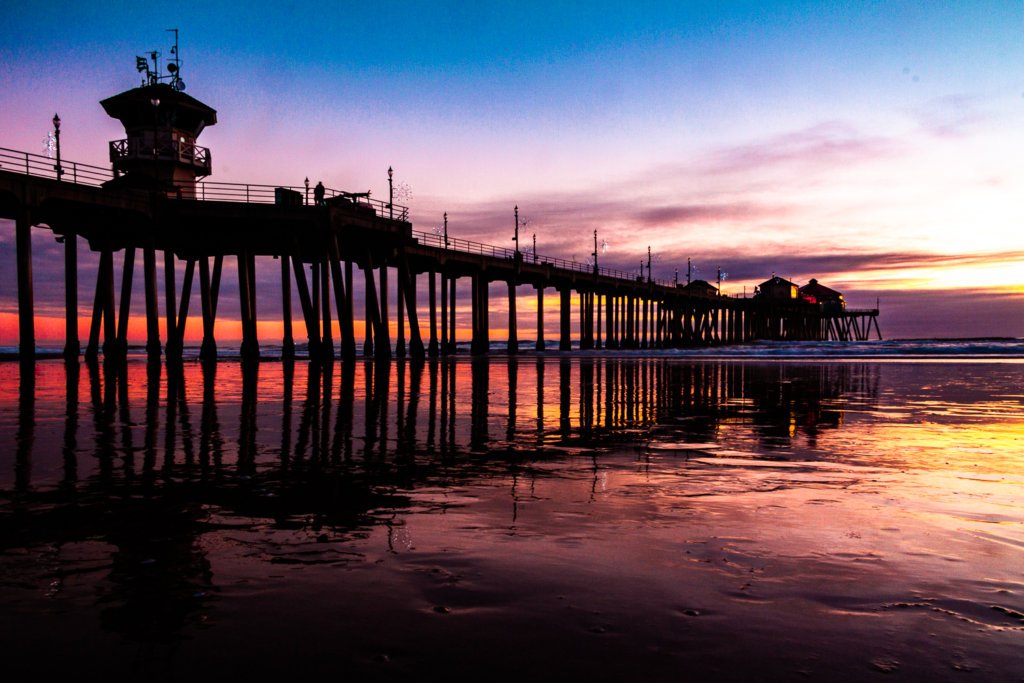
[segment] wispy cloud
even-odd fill
[[[887,137],[865,135],[852,125],[839,121],[827,121],[808,128],[772,137],[758,142],[723,148],[708,154],[706,167],[707,172],[728,174],[762,172],[766,170],[788,168],[806,170],[843,167],[849,164],[876,160],[897,154],[903,147],[898,141]]]
[[[962,94],[951,94],[930,101],[912,111],[911,116],[928,135],[940,138],[964,138],[974,130],[989,117],[980,109],[981,99],[977,96]]]

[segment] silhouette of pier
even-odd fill
[[[318,187],[311,206],[308,188],[203,181],[212,171],[212,152],[195,144],[203,129],[217,122],[215,110],[183,93],[175,69],[170,83],[148,70],[149,82],[101,102],[108,114],[124,123],[127,138],[109,143],[111,169],[60,160],[59,117],[53,117],[58,139],[58,159],[0,148],[0,216],[16,221],[16,236],[20,358],[35,358],[34,290],[30,229],[49,229],[63,243],[67,358],[79,356],[78,248],[82,240],[99,260],[85,356],[114,362],[125,358],[138,252],[142,254],[147,353],[152,358],[180,359],[196,282],[203,330],[200,358],[217,358],[216,324],[225,258],[237,263],[242,360],[257,361],[261,355],[257,332],[256,279],[257,258],[278,260],[281,286],[282,355],[295,355],[292,290],[296,291],[309,355],[312,359],[355,358],[358,352],[384,360],[395,354],[417,358],[454,354],[459,306],[470,308],[471,353],[482,356],[490,351],[490,284],[507,285],[508,354],[518,353],[517,286],[532,285],[537,295],[537,351],[544,351],[544,292],[556,292],[560,301],[558,349],[652,349],[771,340],[867,339],[877,321],[878,309],[850,310],[793,297],[726,298],[715,287],[692,287],[625,272],[518,250],[476,243],[413,230],[407,208],[354,193]],[[163,259],[163,312],[166,336],[161,339],[157,259]],[[417,307],[422,287],[428,294],[428,320],[421,321]],[[354,302],[355,269],[363,279],[364,302]],[[397,338],[391,343],[389,305],[394,301]],[[123,251],[122,272],[115,274],[113,254]],[[357,340],[355,321],[365,319],[365,334]],[[184,262],[183,282],[176,282],[176,263]],[[333,339],[332,320],[337,319],[340,339]],[[574,340],[573,315],[579,320]]]

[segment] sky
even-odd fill
[[[722,291],[739,295],[776,273],[803,285],[812,277],[843,292],[852,307],[881,306],[881,331],[891,337],[1024,336],[1024,126],[1024,2],[677,2],[587,2],[196,3],[175,16],[139,3],[17,3],[5,9],[0,31],[0,147],[41,153],[54,111],[61,115],[63,159],[106,166],[108,141],[124,136],[119,123],[105,115],[98,101],[139,85],[134,56],[157,50],[167,54],[177,27],[186,92],[218,110],[218,124],[205,130],[198,142],[212,150],[214,181],[293,185],[322,180],[329,187],[387,196],[387,167],[393,167],[416,230],[431,231],[448,211],[450,235],[510,247],[515,205],[540,254],[587,260],[595,228],[605,244],[600,265],[638,271],[650,245],[655,278],[685,277],[688,258],[701,279],[715,280],[718,268],[728,273]],[[58,246],[42,230],[34,233],[37,298],[41,316],[63,316]],[[13,223],[0,220],[0,346],[17,343]],[[275,269],[258,264],[262,313],[275,311]],[[91,301],[93,259],[82,255],[82,306]]]

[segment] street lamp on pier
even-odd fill
[[[518,208],[517,204],[514,208],[515,218],[515,231],[513,239],[515,243],[515,253],[518,258],[519,252],[519,221]]]
[[[389,193],[389,218],[393,219],[393,176],[394,172],[392,167],[390,165],[387,172],[388,173]]]
[[[536,233],[533,233],[532,238],[532,250],[533,262],[536,263],[537,261],[536,238]]]
[[[446,250],[449,246],[448,231],[448,215],[446,211],[444,214],[444,245]]]
[[[651,263],[652,263],[651,248],[649,245],[647,248],[647,279],[649,284],[652,280],[652,276]]]
[[[62,179],[63,171],[61,163],[60,127],[61,121],[58,114],[55,113],[52,122],[54,127],[54,131],[56,151],[56,164],[54,168],[56,172],[56,178],[59,183]]]
[[[599,273],[598,260],[598,247],[597,232],[596,228],[593,232],[594,238],[593,265],[593,271],[595,276]]]
[[[309,188],[310,182],[308,176],[304,179],[305,193],[304,205],[308,205],[308,198]]]

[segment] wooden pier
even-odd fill
[[[0,173],[0,216],[16,221],[20,356],[33,358],[35,346],[30,229],[50,229],[65,249],[66,353],[73,358],[79,354],[77,253],[81,239],[97,257],[99,265],[85,356],[124,357],[138,255],[142,252],[142,293],[146,306],[147,351],[153,357],[181,358],[184,329],[196,293],[203,324],[202,359],[216,358],[214,327],[221,306],[219,289],[226,257],[237,264],[243,360],[259,359],[255,281],[257,257],[274,257],[279,263],[282,292],[283,354],[295,354],[290,291],[296,290],[310,358],[355,357],[359,349],[378,358],[407,354],[415,358],[455,353],[458,305],[471,307],[471,352],[480,356],[490,350],[490,283],[505,283],[508,291],[508,352],[518,352],[516,287],[530,285],[537,293],[538,349],[543,349],[544,292],[559,293],[559,349],[653,349],[772,340],[861,340],[877,329],[878,309],[828,311],[805,302],[723,297],[583,264],[459,240],[413,230],[404,208],[338,194],[324,206],[259,203],[272,199],[274,188],[248,186],[248,200],[175,198],[159,192],[106,188],[9,170],[8,160],[20,153],[3,151]],[[366,299],[357,308],[352,295],[356,267],[361,271]],[[424,287],[429,298],[427,322],[419,319],[417,300]],[[390,302],[394,301],[398,336],[392,343],[388,323]],[[156,260],[164,262],[163,311],[160,307]],[[364,339],[356,340],[354,322],[363,311],[367,325]],[[113,253],[124,252],[122,272],[114,273]],[[332,318],[337,315],[341,339],[332,339]],[[185,262],[183,282],[177,283],[175,263]],[[160,316],[165,317],[166,339],[159,339]],[[239,188],[209,185],[223,195]],[[571,332],[574,314],[580,322],[575,340]],[[104,169],[79,167],[77,171],[98,174]],[[115,281],[120,277],[119,301],[115,297]]]

